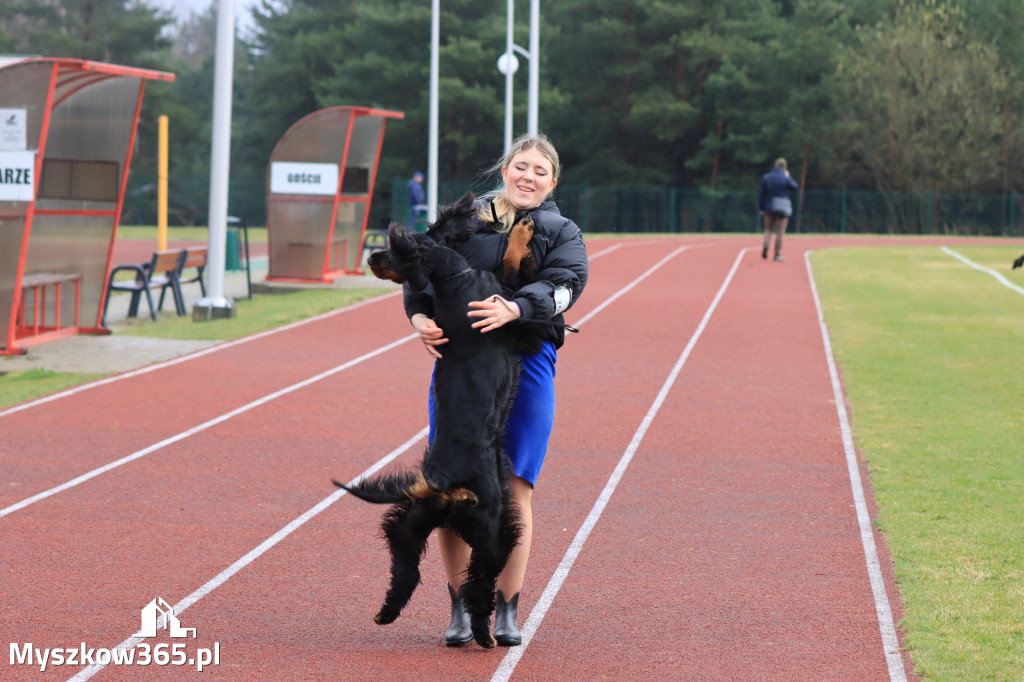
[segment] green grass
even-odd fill
[[[1020,680],[1024,674],[1024,419],[1024,297],[933,247],[849,248],[825,250],[812,255],[812,265],[849,400],[855,439],[868,465],[879,508],[879,524],[895,560],[898,585],[905,602],[904,630],[917,673],[930,680]],[[1021,247],[955,247],[965,257],[998,271],[1019,286],[1024,286],[1024,272],[1009,270]]]
[[[235,300],[236,316],[232,318],[193,322],[191,316],[161,318],[155,324],[147,318],[131,318],[118,325],[118,333],[137,336],[184,340],[232,340],[313,316],[388,292],[382,288],[362,289],[307,289],[292,293],[256,296],[252,299]]]
[[[916,672],[929,680],[1019,680],[1024,667],[1024,506],[1024,367],[1024,297],[932,247],[827,248],[812,255],[812,264],[851,408],[855,440],[867,463],[879,508],[879,525],[896,562],[897,581],[905,606],[903,626]],[[142,318],[119,326],[115,333],[181,339],[232,339],[309,317],[383,292],[379,290],[315,290],[236,301],[236,318],[195,323],[189,318],[162,317],[157,323]],[[34,370],[0,375],[0,408],[99,377]],[[1024,271],[1008,268],[1024,248],[981,246],[955,247],[958,252],[1024,286]]]
[[[310,289],[284,294],[266,295],[235,301],[236,316],[232,318],[193,322],[190,316],[178,317],[163,313],[155,323],[147,317],[129,319],[114,326],[114,334],[182,340],[232,340],[320,314],[375,296],[387,293],[385,289],[367,288],[363,289]],[[31,399],[102,377],[102,374],[80,374],[58,373],[37,369],[4,373],[0,361],[0,409]]]
[[[128,226],[122,225],[118,227],[117,239],[136,240],[151,240],[156,242],[158,237],[158,226]],[[207,241],[209,237],[209,232],[206,226],[187,227],[176,226],[168,228],[168,240]],[[267,242],[267,230],[262,227],[249,227],[248,234],[250,243]]]
[[[0,409],[28,400],[75,386],[105,376],[101,374],[81,374],[59,373],[43,369],[32,369],[23,371],[4,373],[0,373]]]

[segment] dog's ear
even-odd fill
[[[406,278],[401,276],[393,269],[392,258],[392,252],[389,250],[382,250],[371,253],[368,259],[368,265],[375,276],[380,279],[392,281],[401,284],[405,282]]]
[[[395,263],[408,264],[418,259],[418,254],[420,247],[419,242],[414,236],[410,234],[400,225],[393,223],[389,229],[389,244],[392,254],[392,261]]]
[[[401,278],[403,283],[407,282],[411,289],[419,291],[426,287],[429,281],[429,272],[423,258],[423,251],[428,246],[421,244],[424,235],[412,234],[408,233],[402,226],[393,224],[389,230],[389,258],[388,269]]]
[[[477,231],[478,226],[472,219],[476,212],[475,202],[477,197],[471,192],[467,191],[459,200],[442,208],[435,219],[430,225],[426,234],[438,244],[444,246],[450,246],[454,243],[465,241]]]

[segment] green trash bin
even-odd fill
[[[239,255],[239,247],[238,234],[237,230],[229,230],[226,233],[225,252],[225,270],[230,271],[241,271],[241,267]]]

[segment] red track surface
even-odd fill
[[[155,240],[140,240],[118,239],[115,243],[113,258],[113,266],[128,264],[139,264],[148,262],[157,245]],[[249,242],[250,258],[267,257],[268,247],[266,242]],[[167,249],[177,249],[206,244],[206,241],[168,240]]]
[[[198,628],[198,639],[170,640],[166,631],[148,644],[186,642],[188,652],[219,643],[222,658],[199,679],[483,679],[510,674],[513,679],[889,679],[822,339],[802,252],[838,242],[824,238],[789,237],[785,265],[760,260],[756,239],[666,238],[591,243],[592,275],[586,292],[568,317],[582,328],[560,352],[556,428],[535,498],[534,550],[521,603],[520,625],[535,614],[527,645],[513,650],[447,649],[441,643],[449,605],[434,545],[423,564],[424,582],[397,623],[382,628],[371,621],[386,589],[388,558],[376,529],[382,509],[337,493],[328,479],[353,480],[425,427],[430,360],[416,341],[363,357],[411,334],[394,294],[288,329],[15,411],[0,412],[0,595],[0,644],[112,649],[140,630],[140,609],[158,595],[174,606],[183,626]],[[198,674],[186,667],[107,666],[95,679],[188,679]],[[635,452],[582,547],[571,544],[633,441]],[[756,247],[744,255],[656,413],[651,407],[716,298],[743,247]],[[2,679],[38,679],[39,666],[0,664]],[[279,531],[333,494],[337,500],[284,537]],[[58,492],[52,489],[128,456],[136,458]],[[898,602],[883,552],[886,591],[898,618]],[[277,544],[227,570],[276,533]],[[79,667],[52,667],[47,679],[68,679]],[[563,577],[551,582],[567,551],[575,559]],[[412,464],[423,451],[419,440],[398,461]],[[692,247],[650,269],[682,243]],[[12,511],[10,507],[48,491],[52,494]],[[647,414],[655,415],[644,433],[637,434]]]

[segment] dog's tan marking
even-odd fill
[[[442,498],[448,503],[454,505],[463,502],[468,502],[475,506],[478,502],[477,496],[472,492],[465,488],[456,488],[442,494]]]
[[[478,501],[477,496],[469,490],[465,488],[457,488],[445,491],[440,491],[434,488],[421,472],[419,472],[416,481],[404,492],[409,499],[421,499],[431,497],[437,497],[448,504],[454,505],[463,502],[470,502],[475,505]]]
[[[436,491],[432,489],[430,485],[421,472],[419,472],[416,480],[406,491],[406,495],[411,499],[420,499],[437,495]]]
[[[377,278],[385,280],[389,280],[399,284],[405,283],[406,279],[392,270],[372,262],[370,264],[370,269]]]
[[[529,243],[533,237],[535,226],[531,218],[525,217],[514,225],[509,234],[509,241],[503,259],[504,272],[506,280],[514,269],[518,270],[523,259],[530,255]]]

